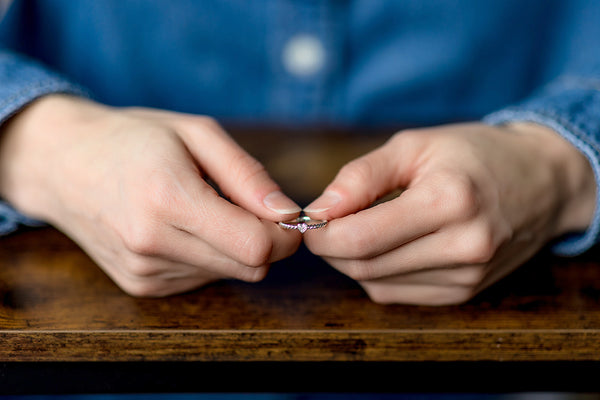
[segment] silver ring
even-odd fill
[[[302,233],[303,233],[310,229],[316,229],[321,228],[327,225],[327,220],[314,220],[307,216],[301,216],[291,221],[285,222],[279,222],[279,226],[285,229],[292,230],[296,229]]]

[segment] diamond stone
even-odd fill
[[[308,229],[308,225],[306,223],[302,223],[298,225],[297,224],[297,229],[302,233],[306,232]]]

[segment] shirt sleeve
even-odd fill
[[[40,64],[24,56],[0,48],[0,126],[29,103],[45,95],[56,93],[66,93],[81,96],[90,97],[86,90]],[[22,225],[31,226],[40,226],[42,222],[31,219],[15,210],[11,205],[0,199],[0,235],[5,235],[16,230]]]
[[[600,241],[600,70],[597,77],[593,75],[583,76],[562,76],[547,85],[536,94],[520,103],[488,115],[484,118],[484,122],[496,125],[511,122],[531,122],[546,126],[557,132],[587,157],[595,175],[596,183],[596,208],[591,223],[586,231],[570,235],[557,242],[553,247],[553,251],[558,255],[573,256],[584,252]]]
[[[537,70],[541,72],[543,77],[538,85],[539,89],[520,102],[487,116],[484,121],[493,124],[501,124],[509,122],[532,122],[547,126],[557,132],[587,157],[595,175],[596,183],[596,207],[592,221],[586,231],[569,235],[556,242],[553,246],[553,250],[556,254],[568,256],[577,255],[586,251],[600,241],[600,47],[597,39],[600,35],[600,2],[593,2],[582,0],[569,0],[561,3],[556,12],[559,17],[554,19],[546,41],[540,44],[542,50],[537,60]]]

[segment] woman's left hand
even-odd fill
[[[437,305],[463,303],[522,264],[551,240],[567,232],[586,230],[594,212],[596,184],[590,165],[581,153],[552,130],[541,126],[522,123],[499,127],[473,123],[399,132],[384,145],[344,166],[322,195],[304,210],[313,218],[330,220],[327,228],[307,231],[304,239],[309,249],[343,273],[358,281],[374,302]],[[376,200],[398,189],[403,190],[397,198],[370,207]]]

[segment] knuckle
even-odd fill
[[[425,204],[431,209],[443,211],[451,220],[464,220],[476,215],[480,208],[479,200],[475,184],[470,177],[458,174],[442,174],[434,181],[427,194],[428,198],[424,199]]]
[[[187,133],[191,133],[195,135],[202,136],[209,135],[215,137],[228,137],[227,133],[223,129],[217,120],[212,117],[205,115],[179,114],[176,120],[171,122],[178,126],[183,134]]]
[[[365,157],[362,157],[349,162],[340,169],[339,176],[342,177],[349,187],[361,187],[368,183],[372,182],[374,175],[374,169],[369,159]]]
[[[474,288],[478,287],[487,275],[486,267],[485,269],[483,266],[472,266],[468,267],[465,267],[458,271],[454,271],[452,280],[455,285],[457,285],[468,288]]]
[[[136,254],[150,256],[160,255],[163,249],[164,243],[164,236],[161,228],[162,224],[161,221],[166,221],[171,220],[176,213],[183,208],[176,199],[175,190],[169,189],[169,185],[165,183],[158,183],[158,179],[150,178],[147,183],[146,189],[139,197],[136,202],[139,206],[131,215],[127,220],[126,225],[120,227],[121,234],[121,238],[127,250]]]
[[[388,142],[396,144],[401,144],[405,146],[411,143],[416,143],[414,142],[419,141],[422,136],[422,131],[419,129],[412,129],[408,128],[410,129],[405,129],[398,132],[391,136]]]
[[[194,118],[198,124],[199,124],[204,127],[204,128],[212,131],[216,131],[220,132],[222,128],[215,118],[205,115],[197,115],[199,116],[194,116]]]
[[[343,272],[352,279],[358,282],[362,282],[372,280],[380,277],[376,273],[375,269],[371,263],[367,261],[355,260],[349,260],[343,268]]]
[[[377,247],[379,243],[380,236],[374,233],[370,225],[364,224],[362,225],[351,225],[342,231],[339,239],[341,243],[345,243],[344,249],[345,253],[345,257],[355,259],[367,259],[375,255]]]
[[[130,227],[125,235],[122,235],[122,240],[126,249],[135,254],[146,256],[154,256],[159,255],[162,247],[161,238],[154,224],[146,222],[142,222],[140,223],[135,223]]]
[[[245,186],[252,182],[256,178],[267,174],[266,169],[259,161],[250,155],[244,152],[239,152],[231,161],[229,170],[234,178],[234,181],[241,185]]]
[[[159,297],[164,296],[170,294],[164,290],[161,286],[154,282],[149,280],[138,280],[140,281],[122,283],[120,285],[121,289],[131,296],[136,297],[142,298]]]
[[[468,176],[452,175],[452,178],[449,178],[445,189],[444,196],[445,202],[449,212],[455,219],[466,219],[476,214],[479,209],[477,194],[475,186],[472,180]]]
[[[258,268],[268,263],[270,259],[273,249],[273,242],[266,232],[261,232],[260,234],[250,235],[245,235],[242,239],[238,240],[237,246],[239,259],[241,263],[247,266]]]
[[[462,242],[462,248],[459,252],[461,261],[468,264],[486,264],[490,262],[495,254],[497,247],[491,227],[486,226],[474,229],[467,235]]]
[[[402,301],[396,295],[396,291],[388,288],[382,288],[379,284],[375,283],[367,282],[360,282],[361,286],[371,301],[378,304],[387,304],[398,303]]]
[[[402,154],[411,159],[412,159],[422,153],[430,141],[426,138],[430,135],[424,135],[423,128],[419,129],[410,129],[399,131],[390,138],[387,143],[391,148],[398,149],[402,149]]]
[[[178,123],[182,123],[188,128],[195,128],[199,129],[203,131],[208,131],[218,133],[222,131],[221,127],[217,120],[210,116],[206,115],[183,114],[179,114],[177,120]]]
[[[126,263],[123,264],[122,269],[126,276],[130,277],[131,280],[134,280],[150,278],[158,273],[157,269],[153,266],[151,260],[136,256],[132,256]]]
[[[386,305],[400,302],[399,300],[390,295],[389,291],[375,290],[366,290],[367,294],[372,302],[377,304]]]
[[[236,278],[245,282],[254,283],[262,281],[267,275],[269,269],[265,266],[256,268],[248,267],[242,269]]]

